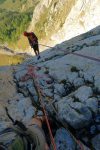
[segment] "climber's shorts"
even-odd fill
[[[36,44],[32,44],[31,46],[34,50],[35,51],[39,51],[38,41]]]

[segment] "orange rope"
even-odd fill
[[[44,95],[44,94],[39,86],[39,84],[34,80],[34,78],[37,78],[37,75],[35,74],[35,72],[34,72],[35,68],[32,66],[29,67],[29,69],[28,69],[28,75],[30,74],[33,78],[36,87],[38,91],[38,94],[39,94],[39,100],[42,107],[45,118],[49,132],[52,144],[54,150],[56,150],[56,144],[55,144],[55,141],[54,141],[53,134],[52,134],[51,128],[49,122],[45,108],[42,102],[42,95]],[[32,69],[32,67],[34,68]],[[41,95],[41,94],[43,94]]]
[[[47,115],[45,108],[42,102],[42,98],[41,93],[39,87],[36,88],[38,88],[39,98],[43,111],[47,125],[49,132],[51,140],[54,150],[56,150],[56,146],[52,133],[51,129]]]

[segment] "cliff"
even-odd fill
[[[51,49],[48,49],[41,53],[41,58],[38,62],[36,56],[28,60],[20,65],[10,67],[10,69],[1,67],[0,70],[0,83],[1,87],[0,94],[0,131],[1,131],[12,123],[10,119],[5,110],[5,105],[8,109],[9,115],[15,120],[21,121],[26,124],[36,115],[42,114],[40,101],[39,100],[39,94],[37,88],[40,88],[42,92],[42,101],[50,118],[59,126],[54,126],[55,134],[55,141],[59,150],[59,146],[62,150],[68,150],[69,148],[75,150],[79,150],[80,144],[75,139],[81,142],[82,147],[87,150],[100,150],[100,145],[99,140],[100,136],[99,131],[100,133],[100,50],[100,26],[97,27],[86,33],[69,40],[57,45]],[[11,94],[6,94],[10,92],[9,91],[8,87],[12,90]],[[5,72],[6,70],[8,73],[8,78]],[[5,82],[6,77],[6,84],[2,84]],[[62,129],[63,126],[66,129]],[[74,139],[72,135],[74,135]],[[60,135],[58,134],[63,133]]]
[[[98,0],[90,1],[92,0],[82,0],[84,1],[76,0],[41,0],[35,8],[34,13],[33,11],[33,16],[31,24],[29,28],[30,31],[35,31],[41,40],[42,38],[44,42],[45,42],[49,40],[50,44],[56,44],[61,42],[65,40],[67,40],[80,34],[86,32],[99,25],[100,24],[99,15],[99,11],[100,1]]]

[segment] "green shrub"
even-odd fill
[[[31,16],[32,16],[31,12],[25,12],[21,13],[8,11],[6,10],[0,9],[0,42],[4,43],[5,42],[9,43],[14,42],[16,42],[21,34],[28,26],[31,20]]]
[[[0,0],[0,4],[1,4],[6,0]]]

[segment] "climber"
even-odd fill
[[[43,116],[38,116],[40,117],[37,116],[35,117],[30,121],[32,122],[28,122],[27,126],[29,129],[30,131],[31,129],[32,133],[33,131],[36,137],[37,139],[38,137],[39,145],[36,146],[36,150],[49,150],[49,147],[46,141],[45,133],[44,132],[42,128],[43,121],[44,123],[45,121],[45,117]]]
[[[26,32],[25,30],[24,35],[24,37],[25,35],[28,39],[30,46],[33,48],[35,53],[37,57],[37,59],[40,59],[39,48],[38,39],[36,35],[32,32]]]
[[[25,122],[25,126],[22,122],[18,121],[16,121],[3,131],[0,132],[0,150],[5,150],[7,149],[12,150],[16,149],[21,150],[33,150],[31,149],[38,150],[49,150],[48,143],[47,145],[46,138],[44,132],[42,128],[42,124],[45,120],[46,119],[42,116],[43,117],[37,117],[37,116],[33,118],[30,122],[26,123]]]

